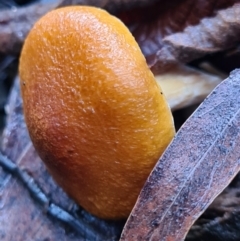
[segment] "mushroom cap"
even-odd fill
[[[35,24],[25,41],[21,55],[19,68],[25,118],[32,142],[56,182],[79,204],[91,213],[102,218],[111,219],[126,218],[132,209],[142,187],[153,167],[173,137],[175,132],[171,111],[155,80],[153,75],[149,69],[138,45],[129,31],[122,22],[105,11],[94,7],[78,6],[61,8],[50,12],[43,17]]]

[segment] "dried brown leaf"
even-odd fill
[[[146,57],[151,61],[154,57],[157,51],[165,45],[164,40],[163,42],[164,37],[169,36],[177,32],[181,32],[188,26],[194,26],[199,24],[201,20],[207,17],[214,17],[217,11],[223,9],[230,7],[240,0],[194,0],[196,1],[188,0],[160,0],[155,3],[149,2],[149,5],[145,7],[140,7],[136,5],[134,9],[125,12],[120,9],[117,14],[126,24],[132,32]]]
[[[236,70],[210,94],[191,117],[187,120],[163,155],[160,159],[147,181],[127,222],[120,240],[163,240],[180,241],[184,239],[188,231],[192,225],[216,197],[230,182],[240,169],[240,165],[239,161],[240,151],[239,147],[240,143],[240,70]]]
[[[155,73],[165,69],[166,67],[180,63],[186,63],[201,57],[205,55],[214,53],[231,48],[235,45],[240,42],[240,4],[236,4],[231,7],[224,10],[219,11],[215,17],[211,18],[206,18],[201,21],[199,25],[187,27],[182,33],[173,34],[163,39],[164,45],[157,53],[155,58],[152,63],[152,69]]]
[[[178,66],[177,68],[173,68],[168,72],[160,75],[156,75],[155,78],[162,90],[172,111],[186,107],[194,104],[201,103],[210,92],[221,82],[223,78],[219,77],[216,75],[211,75],[195,69],[184,66]]]

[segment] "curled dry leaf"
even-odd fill
[[[143,52],[150,62],[155,55],[157,51],[165,45],[163,38],[167,36],[170,36],[175,33],[183,31],[188,26],[193,26],[198,24],[203,18],[216,16],[215,15],[217,11],[231,6],[239,0],[194,0],[196,1],[188,0],[159,0],[157,3],[153,3],[149,1],[149,5],[142,8],[137,6],[134,10],[124,12],[120,8],[116,14],[123,20],[133,33]]]
[[[163,39],[164,44],[162,48],[157,52],[155,57],[152,61],[151,65],[153,72],[161,72],[161,70],[164,70],[170,66],[173,66],[179,63],[186,63],[201,57],[205,55],[214,53],[231,48],[232,47],[240,42],[240,4],[236,2],[236,4],[229,8],[219,11],[215,17],[203,19],[198,25],[194,26],[190,26],[185,29],[182,33],[173,34]]]
[[[184,66],[180,66],[177,68],[171,69],[171,71],[155,76],[157,82],[161,87],[163,91],[172,110],[176,110],[195,104],[202,102],[207,95],[222,81],[222,78],[217,76],[204,73],[195,69]]]
[[[191,226],[210,204],[214,199],[230,182],[239,171],[240,167],[239,157],[240,153],[239,147],[240,143],[240,70],[236,70],[210,94],[191,117],[184,124],[153,170],[148,179],[127,222],[122,234],[121,240],[164,240],[179,241],[183,240]]]

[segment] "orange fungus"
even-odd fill
[[[32,141],[41,158],[56,181],[76,202],[93,214],[105,219],[115,219],[126,218],[132,209],[140,191],[149,174],[174,135],[174,127],[171,113],[167,103],[146,63],[145,59],[137,43],[129,31],[122,22],[105,11],[94,7],[78,6],[58,9],[48,13],[37,22],[30,32],[23,47],[20,60],[20,76],[25,118]]]

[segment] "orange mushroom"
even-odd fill
[[[48,13],[36,23],[28,35],[22,50],[19,69],[20,75],[25,118],[32,141],[41,158],[56,181],[74,200],[91,213],[102,218],[111,219],[127,218],[145,181],[159,158],[173,137],[175,132],[171,112],[165,99],[146,63],[145,59],[132,35],[122,22],[105,11],[97,8],[79,6],[58,9]]]

